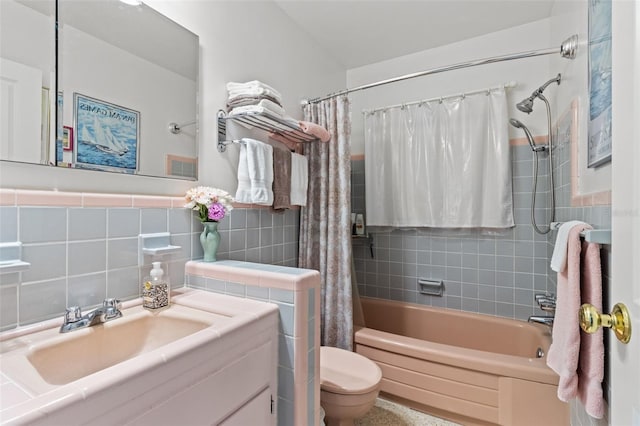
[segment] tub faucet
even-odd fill
[[[551,327],[553,326],[554,318],[553,316],[531,316],[528,318],[528,322],[537,323],[543,324],[548,326]]]
[[[547,312],[554,314],[556,307],[556,299],[554,294],[539,293],[541,294],[535,294],[534,298],[537,303],[542,311]],[[531,316],[528,318],[528,322],[533,322],[543,324],[552,327],[554,320],[554,315],[548,316]]]
[[[63,323],[60,329],[60,333],[64,333],[78,329],[93,326],[97,324],[103,323],[122,317],[122,312],[120,311],[121,305],[120,301],[114,298],[108,298],[103,301],[103,306],[96,309],[82,316],[81,310],[79,306],[67,307]]]

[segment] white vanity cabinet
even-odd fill
[[[185,388],[181,385],[172,386],[170,381],[165,387],[175,389],[175,393],[166,398],[165,392],[159,392],[158,399],[148,406],[147,410],[129,424],[155,426],[165,424],[211,424],[247,426],[275,425],[277,417],[271,399],[276,399],[277,389],[274,380],[277,363],[277,334],[270,338],[271,330],[261,327],[253,333],[243,333],[246,339],[241,342],[230,342],[223,353],[211,354],[211,367],[197,368],[187,376],[193,377],[192,383]],[[214,362],[217,357],[219,362]]]
[[[211,324],[202,330],[63,385],[52,385],[29,369],[28,356],[39,345],[70,338],[87,339],[92,332],[99,333],[99,329],[67,333],[61,338],[56,329],[50,328],[32,333],[23,333],[11,338],[0,335],[4,348],[17,348],[0,353],[0,372],[4,378],[26,393],[21,399],[4,393],[6,382],[0,390],[0,418],[3,424],[49,425],[53,424],[148,425],[277,425],[276,404],[271,401],[277,399],[278,330],[278,307],[274,304],[190,289],[182,289],[172,296],[172,310],[180,306],[211,313]],[[24,359],[20,369],[10,369],[21,355]],[[85,361],[80,356],[70,364],[71,368]],[[133,316],[124,308],[124,318]],[[126,346],[127,336],[123,334],[123,345]],[[12,363],[1,361],[13,357]]]

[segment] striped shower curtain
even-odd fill
[[[321,344],[351,350],[353,345],[352,268],[350,201],[351,196],[350,135],[349,101],[346,95],[329,99],[316,104],[307,105],[304,112],[305,120],[324,126],[333,136],[328,143],[317,141],[304,144],[303,153],[308,157],[309,171],[309,183],[306,206],[301,209],[299,256],[299,267],[319,270],[321,279]]]

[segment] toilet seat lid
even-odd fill
[[[321,388],[326,391],[341,394],[360,394],[367,393],[375,389],[379,384],[382,377],[382,373],[380,369],[374,362],[359,354],[342,349],[322,346],[320,349],[320,370]]]

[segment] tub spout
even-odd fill
[[[553,316],[531,316],[528,318],[528,322],[531,322],[543,324],[548,326],[551,327],[553,326],[554,318]]]

